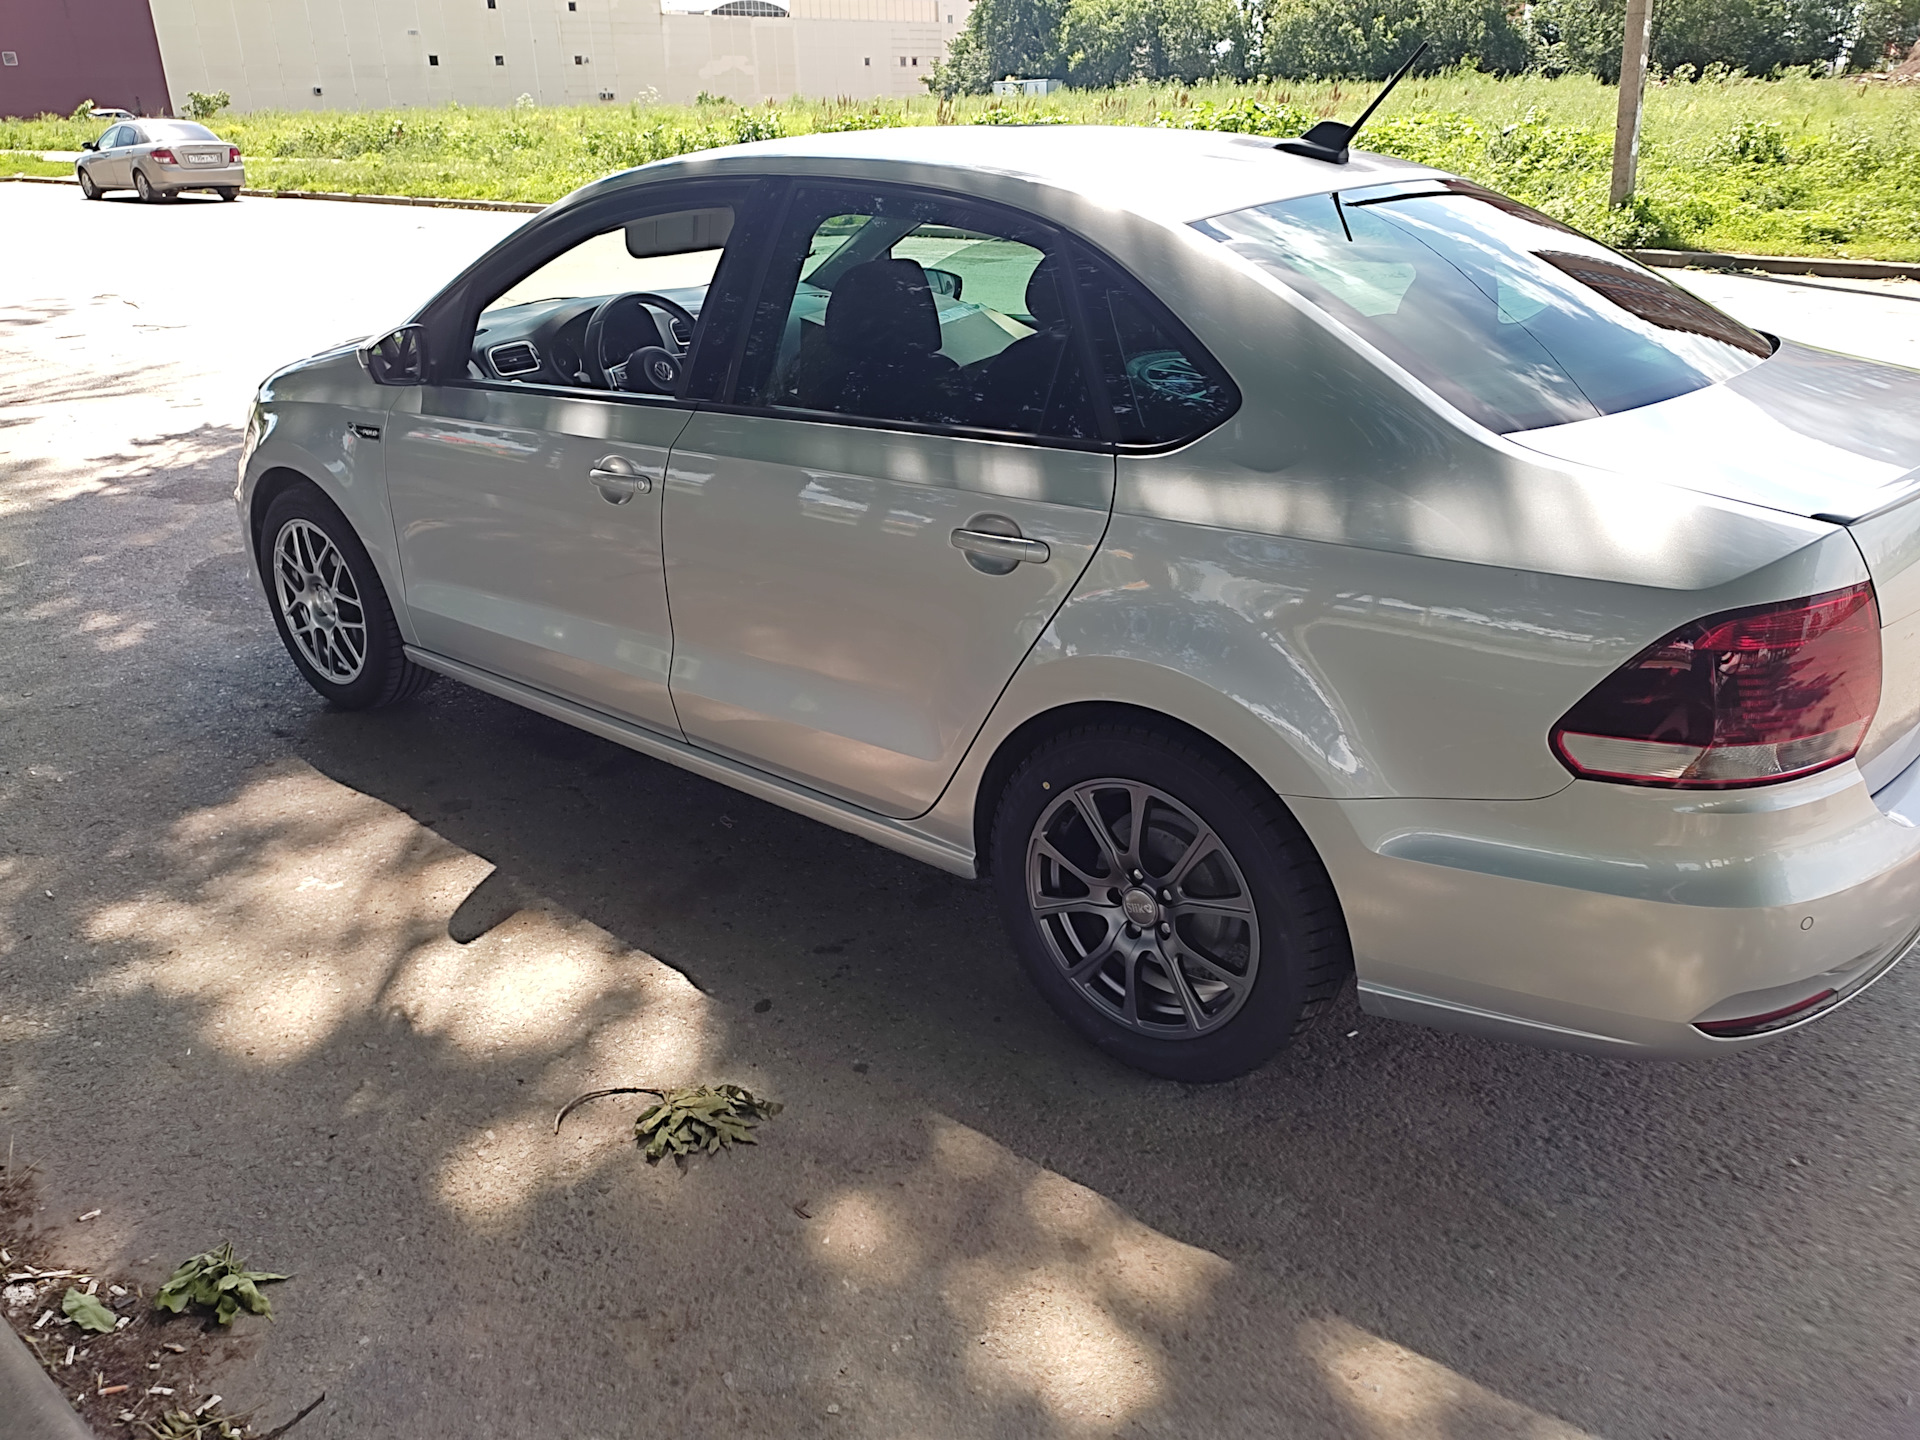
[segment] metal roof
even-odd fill
[[[1022,180],[1165,222],[1182,223],[1288,197],[1443,173],[1426,166],[1356,150],[1347,165],[1336,165],[1278,151],[1270,138],[1228,133],[1151,127],[1039,125],[957,126],[930,125],[804,135],[703,152],[660,164],[704,170],[834,174],[873,179],[898,166],[903,178],[952,184],[955,171]]]

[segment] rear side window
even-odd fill
[[[1461,181],[1419,182],[1276,202],[1200,222],[1196,227],[1259,265],[1392,358],[1471,418],[1504,434],[1585,419],[1655,403],[1733,377],[1772,353],[1768,340],[1649,270],[1517,202]]]
[[[1196,437],[1220,424],[1239,405],[1239,393],[1217,362],[1135,283],[1106,263],[1080,252],[1077,267],[1092,341],[1104,381],[1118,442],[1124,445],[1150,447],[1176,444]]]
[[[1099,438],[1071,307],[1071,279],[1061,238],[1042,226],[954,198],[905,192],[802,186],[789,210],[749,334],[737,398],[744,404],[809,414],[1091,443]]]

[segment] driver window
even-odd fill
[[[733,209],[719,206],[645,215],[586,238],[534,269],[496,297],[480,313],[469,370],[478,378],[657,394],[676,393],[696,321],[732,229]]]

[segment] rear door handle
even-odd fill
[[[600,491],[602,498],[613,504],[624,504],[636,494],[650,493],[653,482],[651,476],[642,473],[629,461],[619,456],[607,456],[589,471],[589,479]]]
[[[951,531],[950,542],[954,548],[988,559],[1009,562],[1046,563],[1050,558],[1050,547],[1043,542],[1023,537],[1002,535],[963,527]]]

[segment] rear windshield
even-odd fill
[[[147,122],[145,128],[150,138],[156,140],[214,140],[219,138],[206,127],[191,122]]]
[[[1722,381],[1752,367],[1772,352],[1770,341],[1653,273],[1536,211],[1464,181],[1374,187],[1273,203],[1198,222],[1196,227],[1264,268],[1354,330],[1477,422],[1503,434],[1634,409]]]

